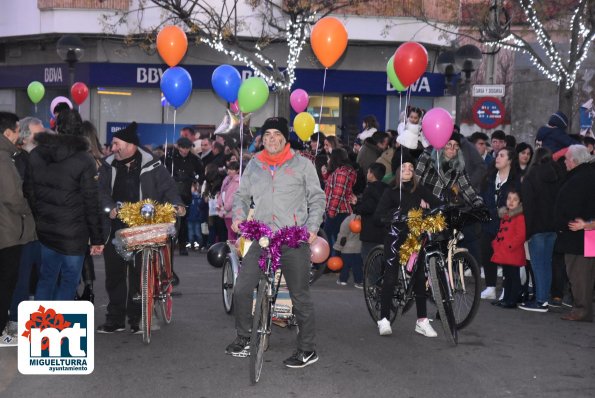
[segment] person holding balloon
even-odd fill
[[[394,215],[407,213],[410,209],[433,207],[439,206],[442,202],[420,183],[414,172],[414,159],[408,155],[404,155],[401,166],[396,170],[396,177],[392,186],[384,191],[374,213],[374,220],[385,225],[392,222]],[[384,256],[386,264],[381,295],[381,318],[377,323],[380,336],[392,335],[391,325],[389,319],[391,302],[399,270],[399,250],[409,232],[406,223],[398,224],[392,223],[384,238]],[[416,273],[412,277],[414,281],[414,288],[417,316],[415,331],[427,337],[436,337],[437,334],[431,325],[427,317],[425,276],[424,267],[417,267]]]
[[[233,219],[232,228],[235,233],[239,232],[239,224],[247,219],[251,203],[254,202],[254,219],[265,223],[275,231],[288,226],[305,226],[309,233],[309,244],[316,240],[324,212],[325,196],[319,184],[315,169],[310,161],[296,154],[288,145],[289,129],[287,120],[280,117],[274,117],[266,120],[263,126],[263,141],[265,149],[254,156],[249,162],[241,179],[240,185],[234,196],[232,215]],[[315,363],[318,359],[315,349],[315,329],[314,308],[309,288],[310,270],[310,249],[308,244],[302,244],[296,249],[284,247],[281,254],[281,265],[289,290],[300,331],[297,336],[297,351],[283,362],[286,366],[292,368],[300,368]],[[226,353],[236,357],[246,357],[249,352],[252,321],[252,312],[253,290],[262,274],[258,261],[261,250],[259,245],[253,244],[243,258],[242,266],[234,288],[234,300],[237,337],[226,349]]]
[[[357,216],[355,214],[351,214],[343,220],[340,226],[339,232],[337,236],[337,240],[334,245],[335,255],[340,257],[343,262],[343,267],[341,268],[340,275],[336,283],[341,286],[347,286],[350,270],[353,274],[354,288],[363,289],[363,263],[361,255],[362,245],[359,232],[354,232],[350,227],[350,223],[355,220]]]

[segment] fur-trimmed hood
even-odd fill
[[[58,163],[80,152],[88,152],[90,145],[88,139],[82,136],[69,135],[65,134],[56,134],[40,133],[35,136],[38,146],[34,149],[47,163]]]
[[[502,207],[498,209],[498,214],[499,218],[503,218],[505,216],[512,218],[523,213],[523,209],[522,202],[519,206],[511,211],[508,210],[507,207]]]

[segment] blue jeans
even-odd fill
[[[340,272],[339,280],[346,283],[349,278],[349,271],[351,270],[353,274],[354,283],[363,283],[363,270],[361,254],[355,253],[347,254],[342,252],[341,257],[343,261],[343,266]]]
[[[531,265],[534,273],[535,283],[536,301],[539,303],[546,303],[549,299],[552,280],[552,258],[554,246],[556,238],[556,233],[552,232],[534,234],[528,242],[529,251],[531,259]]]
[[[203,240],[201,226],[201,222],[197,221],[189,221],[187,222],[188,228],[188,243],[192,243],[195,242],[199,243],[200,246],[203,246]]]
[[[326,212],[326,217],[324,223],[324,230],[327,235],[328,241],[330,248],[330,256],[334,256],[335,251],[333,247],[340,229],[341,224],[345,218],[350,215],[347,213],[337,213],[334,217],[330,217]]]
[[[73,300],[75,297],[76,289],[80,281],[84,258],[84,255],[65,255],[57,252],[41,244],[41,265],[39,279],[35,296],[35,300]],[[60,275],[60,283],[57,282]]]
[[[12,301],[10,309],[10,321],[17,321],[18,310],[18,306],[21,302],[29,299],[30,293],[30,283],[31,273],[34,265],[39,275],[39,271],[41,263],[41,245],[39,241],[35,240],[24,245],[21,254],[18,280],[12,297]]]

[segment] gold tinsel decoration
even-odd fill
[[[166,223],[175,223],[176,217],[176,212],[174,206],[169,203],[160,204],[150,199],[146,199],[141,201],[133,203],[127,202],[123,203],[119,211],[118,218],[128,225],[130,227],[134,227],[144,225]],[[141,210],[142,206],[148,204],[153,205],[155,209],[155,216],[151,219],[145,219],[141,214]]]
[[[441,213],[433,216],[423,217],[423,213],[422,209],[413,209],[408,212],[408,218],[407,222],[409,233],[405,241],[401,246],[399,250],[399,259],[401,264],[406,264],[412,254],[418,252],[421,248],[420,235],[424,232],[437,233],[444,230],[447,227],[445,218]]]

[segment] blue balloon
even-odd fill
[[[192,79],[189,73],[184,68],[177,66],[169,68],[163,73],[160,84],[161,90],[165,96],[166,100],[176,109],[185,103],[185,102],[189,97],[192,91]]]
[[[237,69],[230,65],[224,64],[216,68],[213,72],[211,81],[213,88],[218,95],[229,103],[235,102],[238,97],[238,92],[242,82],[240,74]]]

